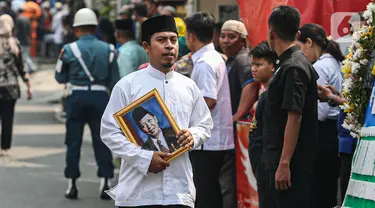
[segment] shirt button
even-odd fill
[[[168,84],[168,80],[166,80],[165,83]]]
[[[280,62],[280,60],[276,60],[276,64],[279,64]]]

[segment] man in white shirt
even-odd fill
[[[213,118],[214,124],[212,132],[212,138],[191,152],[191,156],[194,173],[194,180],[197,190],[197,195],[196,208],[203,208],[213,207],[218,208],[232,208],[237,206],[235,179],[235,162],[232,114],[230,94],[228,77],[225,63],[220,54],[216,51],[212,40],[215,24],[214,17],[210,14],[206,12],[194,14],[186,18],[185,22],[187,27],[186,36],[187,45],[192,52],[193,70],[191,76],[198,86],[211,112]]]
[[[166,104],[178,126],[182,129],[177,135],[179,145],[194,148],[198,147],[211,136],[212,120],[209,110],[196,84],[188,78],[172,70],[172,66],[178,54],[178,42],[177,31],[173,17],[165,16],[158,16],[149,19],[142,24],[142,45],[149,56],[150,62],[147,68],[130,74],[121,79],[113,89],[110,100],[102,118],[101,136],[103,141],[114,153],[122,158],[119,180],[118,185],[107,193],[115,200],[115,205],[119,207],[140,207],[144,206],[161,207],[194,207],[195,195],[195,189],[193,181],[193,173],[188,153],[183,154],[170,162],[165,161],[171,154],[161,152],[142,149],[127,140],[113,116],[117,112],[152,90],[156,88]]]

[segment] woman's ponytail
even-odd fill
[[[328,43],[326,48],[325,51],[334,57],[337,61],[342,62],[344,59],[345,61],[345,56],[343,54],[340,49],[340,47],[338,43],[332,40],[328,40]]]

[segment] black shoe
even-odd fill
[[[78,190],[76,186],[72,186],[71,188],[66,191],[65,196],[67,199],[77,199],[78,197]]]
[[[78,197],[78,190],[76,185],[75,180],[70,179],[69,183],[69,187],[65,194],[65,198],[70,199],[77,199]]]
[[[108,179],[106,178],[101,182],[100,189],[100,199],[105,200],[111,200],[111,197],[106,193],[104,192],[108,190],[109,190]]]

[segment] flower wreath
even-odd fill
[[[361,26],[360,30],[353,33],[353,43],[349,48],[349,52],[346,58],[343,62],[342,71],[344,74],[345,79],[343,84],[342,95],[348,101],[339,107],[347,113],[342,126],[350,131],[351,137],[360,138],[360,131],[363,124],[366,108],[371,95],[371,91],[373,86],[373,80],[375,73],[375,67],[374,63],[375,55],[375,38],[373,34],[373,26],[374,28],[373,18],[375,15],[375,6],[374,2],[370,2],[367,6],[366,10],[363,14],[364,19],[367,20],[367,25]]]

